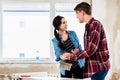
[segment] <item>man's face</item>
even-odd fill
[[[80,23],[83,23],[84,21],[84,12],[82,11],[76,11],[76,14],[78,19]]]

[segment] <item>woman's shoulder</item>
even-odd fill
[[[72,30],[68,30],[68,33],[72,34],[76,32]]]
[[[53,39],[52,37],[52,42],[58,42],[58,40],[54,37]]]
[[[76,35],[76,32],[71,30],[67,32],[69,33],[67,34],[72,35]]]
[[[52,41],[56,41],[56,40],[55,36],[53,39],[52,37]]]

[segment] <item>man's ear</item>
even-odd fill
[[[81,12],[82,14],[86,14],[85,13],[82,9]]]

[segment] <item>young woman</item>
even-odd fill
[[[69,53],[73,54],[71,52],[78,49],[82,50],[81,49],[81,44],[80,46],[78,38],[75,32],[73,31],[67,31],[67,22],[64,17],[60,16],[56,16],[53,20],[54,32],[54,36],[55,36],[52,40],[53,44],[56,57],[56,61],[71,63],[73,64],[70,70],[71,71],[61,69],[61,71],[60,69],[61,77],[72,78],[72,77],[75,78],[81,78],[83,77],[83,73],[84,59],[81,59],[77,61],[74,61],[64,60],[64,57],[61,55],[65,53]]]

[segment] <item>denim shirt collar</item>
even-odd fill
[[[61,35],[59,35],[59,37],[62,43],[64,42],[62,39]],[[67,31],[69,37],[70,32],[71,31]]]

